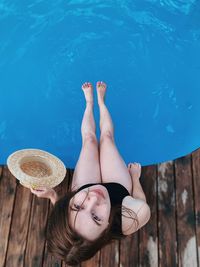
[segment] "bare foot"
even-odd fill
[[[102,81],[98,81],[96,85],[97,90],[98,104],[104,103],[104,98],[106,90],[107,85],[103,82]]]
[[[141,175],[141,165],[138,163],[129,163],[128,165],[128,169],[130,174],[133,179],[139,179]]]
[[[91,83],[89,82],[87,82],[82,85],[82,89],[84,92],[85,98],[87,103],[92,103],[93,105],[93,87]]]

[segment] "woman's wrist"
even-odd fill
[[[143,190],[139,179],[138,180],[134,180],[133,184],[133,188],[132,195],[134,198],[137,198],[145,201],[146,203],[146,197]]]

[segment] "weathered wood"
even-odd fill
[[[69,169],[67,169],[66,175],[64,179],[61,184],[54,188],[58,195],[60,197],[64,196],[64,195],[69,189],[71,182],[72,178],[73,170]],[[43,267],[52,266],[52,267],[56,266],[57,267],[61,266],[64,267],[68,267],[69,265],[65,263],[65,262],[58,259],[57,259],[49,253],[48,254],[46,243],[45,244],[45,249],[44,256]],[[53,206],[51,203],[50,206],[48,217],[49,217],[50,214],[53,207]],[[80,265],[76,266],[78,267]]]
[[[124,239],[120,241],[120,267],[130,267],[134,266],[134,267],[138,266],[139,258],[138,252],[139,254],[138,247],[138,232],[137,232],[132,235],[128,236]]]
[[[33,198],[31,213],[29,228],[29,230],[27,240],[27,244],[25,256],[25,261],[24,265],[27,266],[33,267],[42,266],[43,254],[45,246],[45,229],[47,222],[48,208],[49,204],[49,200],[48,200],[44,198],[38,198],[38,197],[34,195]]]
[[[12,218],[13,208],[15,198],[16,184],[16,178],[12,177],[7,167],[5,167],[7,166],[3,167],[3,172],[1,168],[0,190],[0,266],[4,266],[6,259],[6,253],[8,245],[9,235],[11,222]]]
[[[48,254],[47,248],[47,244],[45,241],[45,249],[44,254],[43,265],[41,266],[46,267],[60,267],[64,266],[62,265],[62,261],[58,259],[57,259],[49,253]],[[50,209],[51,211],[52,206]]]
[[[9,243],[6,262],[6,267],[11,267],[15,266],[19,267],[23,267],[24,256],[26,245],[28,231],[28,227],[31,207],[32,195],[32,194],[29,189],[26,188],[18,184],[16,192],[16,196],[13,215],[12,220],[11,229],[9,239]]]
[[[58,267],[65,266],[65,264],[59,259],[57,259],[49,253],[48,254],[47,248],[47,244],[45,241],[45,249],[44,254],[43,267]],[[54,189],[57,193],[60,199],[67,191],[69,186],[69,178],[70,174],[69,170],[67,170],[66,175],[63,181],[57,186]],[[50,202],[50,204],[48,216],[48,219],[53,207],[53,206]]]
[[[159,245],[159,267],[166,267],[171,266],[169,267],[177,266],[177,262],[176,229],[175,205],[175,196],[174,173],[174,168],[173,161],[169,161],[158,165],[158,215]]]
[[[3,177],[3,166],[0,165],[0,184],[1,182],[1,181]]]
[[[74,170],[72,169],[68,169],[68,174],[66,178],[66,188],[65,186],[66,190],[64,192],[68,191],[67,192],[71,189],[71,187],[72,178]],[[68,267],[71,265],[66,264],[63,260],[62,262],[62,267]],[[80,264],[76,265],[72,266],[74,267],[80,267]]]
[[[193,175],[194,193],[194,198],[195,206],[196,228],[197,242],[197,246],[198,264],[199,267],[200,263],[200,148],[192,153],[192,165]]]
[[[148,166],[142,168],[142,173],[141,182],[147,198],[147,202],[151,209],[151,219],[143,228],[133,235],[119,242],[117,241],[110,245],[108,245],[96,254],[93,258],[75,267],[100,267],[119,266],[124,267],[151,266],[155,267],[176,266],[176,238],[178,242],[177,250],[178,254],[178,266],[197,267],[199,263],[198,256],[198,245],[200,248],[200,155],[200,149],[192,153],[192,162],[189,155],[172,162],[158,164],[158,170],[156,165]],[[44,232],[46,226],[48,215],[53,206],[47,199],[42,199],[35,196],[27,189],[18,184],[18,181],[9,173],[7,167],[0,167],[0,266],[5,267],[13,266],[56,267],[70,267],[62,261],[51,256],[46,250]],[[72,180],[73,170],[68,170],[65,180],[55,189],[60,195],[64,194],[70,185]],[[175,199],[174,196],[174,181],[175,183]],[[177,204],[174,207],[174,198]],[[33,202],[31,206],[31,198],[33,198]],[[175,171],[175,182],[174,179],[174,169]]]
[[[100,267],[107,267],[111,266],[114,267],[118,267],[119,265],[119,241],[115,241],[108,245],[106,245],[102,250],[101,248],[100,263]]]
[[[100,263],[100,250],[97,254],[96,252],[96,255],[89,260],[85,261],[81,263],[81,267],[98,267]]]
[[[141,183],[146,196],[147,202],[150,207],[151,211],[151,217],[148,223],[143,227],[139,230],[139,266],[147,266],[154,267],[158,266],[158,244],[157,221],[157,167],[156,165],[152,165],[150,166],[146,166],[142,168]]]
[[[178,261],[179,266],[191,266],[196,267],[197,265],[196,237],[195,232],[195,219],[194,210],[193,191],[192,184],[191,161],[191,157],[190,155],[180,158],[175,161],[176,186],[176,194],[177,216],[178,252]]]

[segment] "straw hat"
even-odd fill
[[[24,186],[30,188],[34,188],[45,187],[52,188],[61,183],[65,177],[66,173],[66,168],[62,161],[53,155],[45,151],[37,149],[22,149],[24,150],[19,150],[10,155],[7,160],[7,164],[10,171],[20,182]]]

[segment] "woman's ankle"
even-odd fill
[[[94,105],[94,102],[92,101],[86,101],[86,107],[92,107],[93,109]]]

